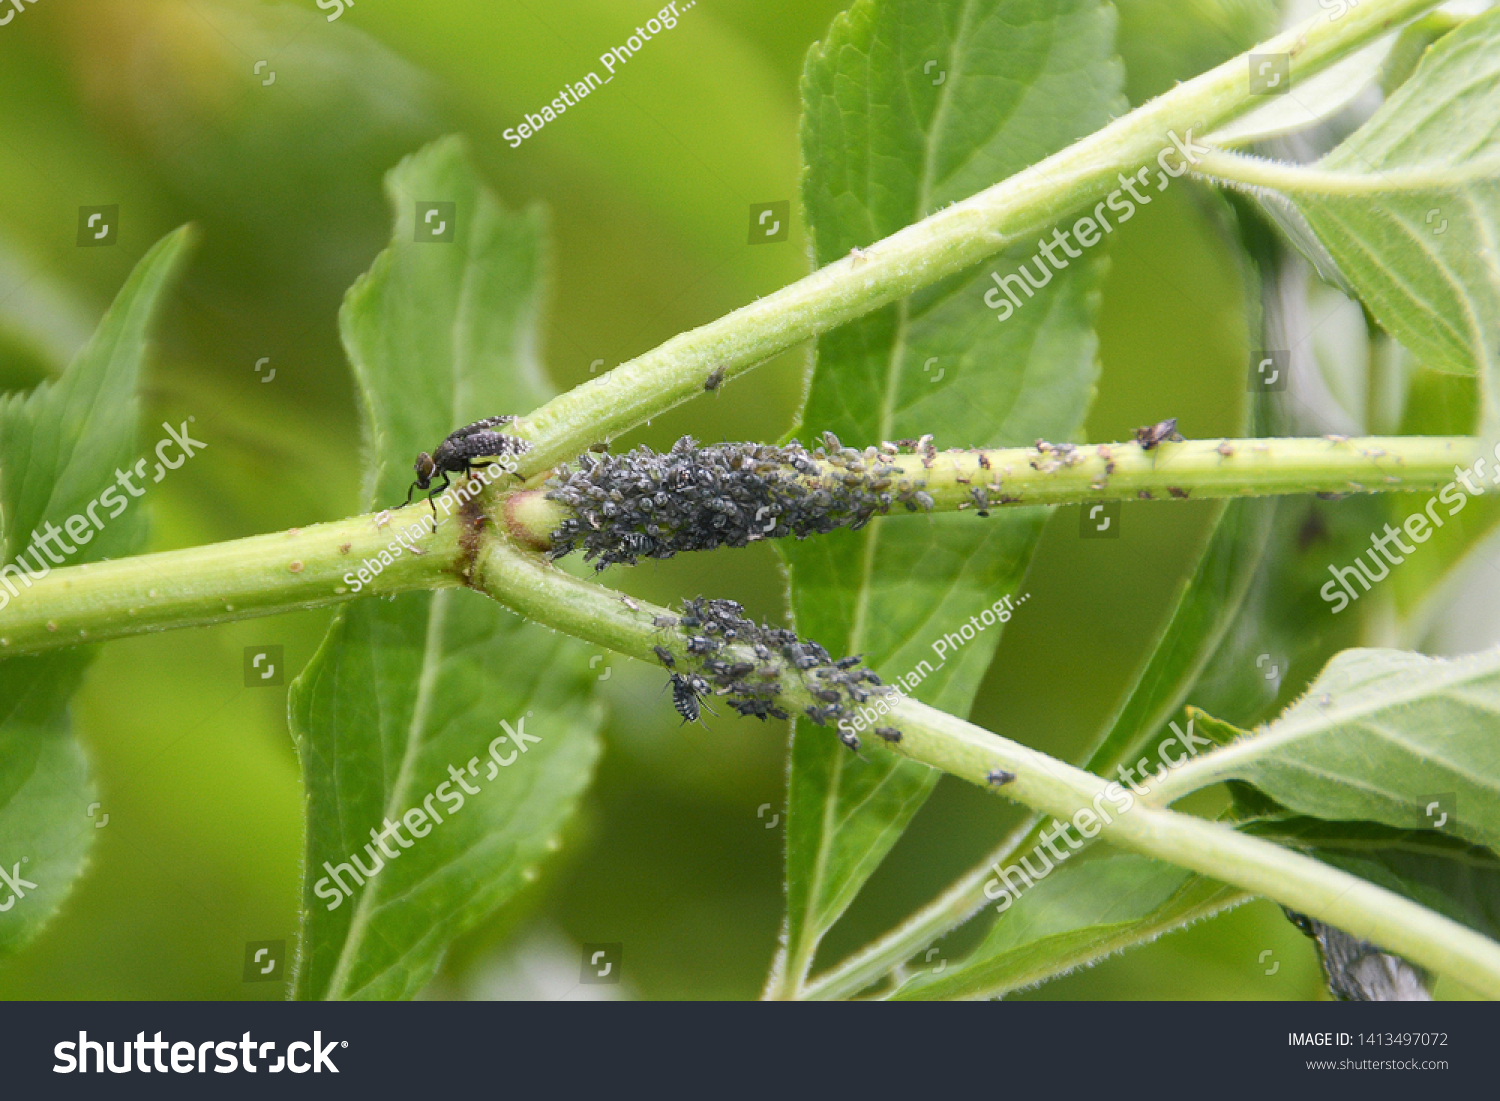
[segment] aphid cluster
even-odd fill
[[[680,552],[742,546],[767,538],[824,534],[842,527],[858,529],[899,501],[912,511],[935,507],[924,480],[913,481],[887,460],[901,452],[896,444],[859,450],[843,447],[833,433],[823,433],[824,447],[811,451],[795,443],[784,446],[730,443],[701,447],[690,437],[682,437],[666,455],[642,447],[620,456],[581,455],[576,469],[564,464],[549,483],[548,496],[574,512],[551,535],[553,559],[581,548],[599,570],[611,564],[633,564],[643,558],[669,558]],[[929,464],[936,453],[928,436],[919,441],[902,441]]]
[[[817,702],[803,709],[803,714],[817,725],[834,726],[850,715],[850,705],[863,703],[884,689],[878,676],[854,656],[834,660],[820,644],[799,638],[793,631],[756,623],[745,616],[743,608],[735,601],[698,599],[685,602],[682,615],[666,627],[676,629],[689,655],[699,658],[697,672],[676,671],[676,660],[666,647],[655,647],[656,655],[670,671],[674,707],[687,723],[700,719],[700,701],[711,693],[724,697],[740,715],[787,720],[791,716],[782,704],[787,676],[799,677],[806,692]],[[900,730],[882,726],[876,733],[891,743],[900,741]],[[859,737],[840,730],[840,739],[852,749],[859,749]],[[739,655],[752,652],[758,661],[743,660]]]

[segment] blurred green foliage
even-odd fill
[[[186,220],[199,223],[202,240],[168,313],[148,376],[146,425],[195,415],[208,451],[150,495],[153,550],[194,545],[338,517],[356,509],[361,460],[351,382],[335,333],[338,302],[390,232],[379,180],[400,158],[443,132],[465,131],[491,184],[512,208],[537,199],[549,206],[555,244],[545,358],[561,389],[797,278],[807,269],[799,226],[784,243],[746,245],[749,206],[797,196],[797,80],[803,56],[842,5],[818,0],[768,11],[749,0],[704,0],[621,69],[614,81],[514,150],[500,134],[589,70],[657,6],[598,0],[358,4],[332,22],[309,0],[71,0],[39,4],[0,30],[0,388],[24,388],[64,364],[150,243]],[[92,667],[74,709],[110,818],[76,894],[29,952],[0,968],[0,998],[258,998],[283,996],[282,984],[241,982],[245,941],[293,938],[302,840],[300,779],[286,725],[285,688],[246,689],[241,674],[246,645],[282,644],[291,680],[323,636],[329,615],[312,612],[109,644]],[[679,727],[654,671],[617,659],[601,693],[611,711],[600,777],[552,864],[517,904],[456,946],[434,995],[457,994],[525,929],[624,946],[626,992],[641,997],[752,997],[758,992],[776,943],[781,910],[781,828],[767,828],[784,800],[785,727],[708,717],[709,731]],[[1202,534],[1201,505],[1128,505],[1118,543],[1079,542],[1074,509],[1055,513],[1024,589],[1033,597],[1007,631],[973,719],[1059,756],[1079,753],[1120,695]],[[1247,352],[1238,269],[1218,225],[1184,186],[1115,234],[1102,308],[1102,384],[1086,428],[1092,440],[1123,438],[1138,424],[1176,415],[1189,435],[1214,435],[1235,422]],[[1270,905],[1258,904],[1041,989],[1036,997],[1289,998],[1319,995],[1313,948]],[[992,844],[1016,816],[982,794],[946,778],[826,947],[847,951],[921,903]],[[1121,48],[1137,100],[1253,43],[1267,14],[1248,4],[1122,2]],[[638,439],[661,447],[688,430],[703,440],[779,437],[799,402],[805,357],[799,351],[650,425]],[[783,582],[765,546],[607,573],[606,582],[660,601],[701,593],[740,600],[760,618],[783,615]],[[122,221],[114,248],[77,248],[77,208],[119,203]],[[1269,948],[1284,965],[1269,978],[1258,954]]]

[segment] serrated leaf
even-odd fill
[[[117,484],[117,471],[137,461],[140,380],[149,330],[165,290],[178,269],[192,235],[185,227],[163,239],[141,260],[86,346],[58,380],[0,400],[0,561],[6,563],[0,608],[27,599],[30,578],[45,576],[57,562],[32,541],[38,530],[52,553],[70,566],[135,552],[145,542],[145,515]],[[21,890],[0,884],[0,954],[10,954],[29,942],[58,910],[85,866],[96,820],[88,816],[93,793],[85,756],[72,731],[67,706],[93,654],[89,648],[0,661],[0,866]],[[81,516],[72,536],[47,537],[48,527],[63,529],[68,518]],[[108,500],[88,511],[107,489],[128,506],[122,513]]]
[[[1500,388],[1493,374],[1500,369],[1500,266],[1500,133],[1492,123],[1500,110],[1500,10],[1472,17],[1429,48],[1417,70],[1363,126],[1313,167],[1368,188],[1362,192],[1311,174],[1305,187],[1299,184],[1290,196],[1379,323],[1431,368],[1466,374],[1482,373],[1485,424],[1492,428],[1500,417]]]
[[[1045,6],[1019,0],[973,3],[864,0],[836,20],[826,41],[810,53],[803,76],[804,199],[818,263],[825,264],[1011,174],[1105,124],[1123,105],[1120,67],[1113,55],[1113,12],[1094,0],[1069,0]],[[1092,254],[1051,275],[1045,286],[1003,323],[984,301],[992,269],[1009,275],[1036,250],[1027,246],[821,337],[802,422],[807,435],[830,430],[854,447],[941,430],[940,446],[998,446],[1072,437],[1082,423],[1095,377],[1094,307],[1101,260]],[[930,645],[1006,595],[1014,595],[1046,515],[1042,509],[1017,509],[980,520],[969,514],[883,521],[784,549],[791,568],[791,605],[798,630],[837,653],[862,653],[889,680],[935,657]],[[853,758],[826,730],[799,725],[793,738],[788,829],[788,979],[800,982],[824,933],[842,913],[925,799],[937,774],[877,750]],[[966,712],[1000,635],[996,626],[930,668],[915,696],[961,715]]]
[[[1448,660],[1394,650],[1355,649],[1337,655],[1293,707],[1267,726],[1250,734],[1198,712],[1200,732],[1217,724],[1237,740],[1198,759],[1196,767],[1200,785],[1230,779],[1245,780],[1294,812],[1327,820],[1368,820],[1402,828],[1431,827],[1494,849],[1500,841],[1500,721],[1500,649]],[[1434,799],[1445,819],[1427,813]]]
[[[1080,859],[1078,864],[1054,867],[1022,893],[1014,911],[997,921],[965,967],[936,974],[919,975],[901,987],[894,997],[902,1000],[995,997],[1092,963],[1121,949],[1147,943],[1166,933],[1243,901],[1244,893],[1171,865],[1132,854],[1101,851]],[[1043,861],[1028,851],[1027,856],[1039,871]],[[1011,883],[1022,884],[1012,873]]]
[[[521,620],[475,592],[447,590],[356,603],[342,608],[317,656],[293,686],[290,709],[308,791],[308,855],[295,994],[303,998],[402,998],[416,995],[434,974],[449,943],[515,896],[551,848],[593,771],[600,717],[583,646]],[[417,450],[430,450],[456,427],[488,415],[525,412],[549,396],[535,346],[544,278],[544,224],[540,212],[510,213],[482,186],[458,139],[444,139],[403,162],[386,180],[396,217],[393,241],[347,296],[340,318],[343,338],[366,402],[371,505],[402,501]],[[456,217],[453,241],[417,241],[418,203],[454,203],[438,215]],[[405,845],[388,835],[383,847],[370,834],[422,807],[443,819],[439,825],[417,818]],[[338,867],[356,857],[370,876],[351,876]],[[329,868],[351,889],[341,896]]]

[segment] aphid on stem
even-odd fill
[[[1149,451],[1154,449],[1164,442],[1173,441],[1180,441],[1184,438],[1176,432],[1177,422],[1175,417],[1151,425],[1139,427],[1135,431],[1135,438],[1143,450]]]

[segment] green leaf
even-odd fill
[[[145,541],[145,514],[117,483],[117,471],[138,462],[139,391],[148,332],[165,290],[178,269],[192,236],[185,227],[163,239],[140,261],[92,337],[60,379],[0,400],[0,561],[6,562],[0,606],[27,599],[31,578],[45,576],[56,562],[33,543],[32,532],[41,531],[49,549],[70,565],[136,552]],[[54,915],[84,869],[96,822],[88,813],[94,798],[84,753],[72,733],[67,705],[93,655],[88,648],[0,661],[0,869],[23,881],[19,898],[8,884],[0,887],[0,954],[11,954],[29,942]],[[46,532],[80,516],[69,534],[50,539]],[[98,502],[108,488],[112,499]]]
[[[1406,829],[1432,827],[1492,849],[1500,845],[1500,753],[1496,750],[1497,717],[1500,713],[1500,649],[1449,660],[1392,650],[1354,649],[1337,655],[1302,697],[1274,722],[1252,734],[1196,712],[1199,732],[1233,736],[1233,743],[1200,757],[1193,767],[1196,787],[1230,779],[1246,780],[1292,811],[1326,820],[1368,820]],[[1436,813],[1427,813],[1435,799],[1440,805]]]
[[[904,1000],[995,997],[1088,965],[1122,949],[1147,943],[1166,933],[1245,901],[1244,893],[1160,861],[1100,849],[1072,864],[1053,868],[1020,895],[1020,903],[997,903],[1012,911],[997,921],[965,966],[940,973],[920,975],[903,986],[894,997]],[[1040,859],[1028,851],[1029,866],[1044,867]],[[1011,873],[1010,881],[1018,886],[1024,882]]]
[[[1378,321],[1430,368],[1482,376],[1485,424],[1493,426],[1500,415],[1500,391],[1494,373],[1500,369],[1500,267],[1493,252],[1500,233],[1500,135],[1492,123],[1500,109],[1500,10],[1473,17],[1439,40],[1427,52],[1416,71],[1365,125],[1319,162],[1303,183],[1295,183],[1290,196]]]
[[[582,645],[527,623],[474,592],[447,590],[351,604],[340,611],[319,653],[293,686],[290,708],[308,790],[307,863],[296,992],[302,998],[399,998],[417,995],[434,973],[448,944],[517,894],[549,851],[593,772],[601,717]],[[507,213],[479,182],[460,141],[446,138],[400,164],[386,183],[396,216],[393,241],[346,297],[340,326],[367,408],[370,505],[399,503],[405,496],[412,458],[464,423],[502,412],[523,413],[549,396],[535,335],[544,284],[544,224],[540,212]],[[417,203],[455,203],[456,232],[450,242],[417,242]],[[370,834],[416,810],[409,826],[380,846]],[[338,867],[356,857],[374,875],[353,877]],[[351,889],[341,896],[329,868]]]
[[[839,258],[1021,169],[1099,127],[1124,108],[1112,9],[1093,0],[1070,0],[1048,5],[1012,0],[973,3],[864,0],[835,21],[826,41],[810,53],[803,76],[804,199],[819,265]],[[1072,437],[1082,424],[1096,375],[1093,321],[1101,259],[1086,253],[1001,323],[984,301],[994,271],[1008,276],[1036,250],[1028,245],[821,337],[801,423],[812,435],[830,429],[853,447],[940,431],[939,445],[998,446]],[[999,639],[997,625],[941,660],[931,645],[1018,588],[1046,515],[1042,509],[1007,509],[986,520],[963,514],[872,524],[788,548],[793,612],[798,629],[836,653],[862,653],[887,680],[920,669],[917,698],[959,714],[966,713]],[[827,730],[799,725],[793,739],[788,826],[788,959],[784,979],[799,984],[825,931],[836,921],[926,798],[937,774],[872,747],[859,757],[850,755]]]

